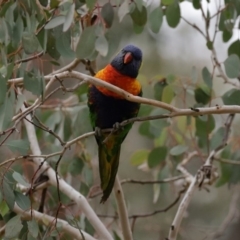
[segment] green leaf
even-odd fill
[[[57,50],[61,55],[62,57],[71,58],[75,57],[75,52],[72,50],[71,45],[72,45],[71,40],[71,32],[70,30],[64,33],[63,35],[62,30],[60,27],[54,29],[54,35],[57,40],[58,38],[58,41],[56,41],[56,46]]]
[[[74,17],[75,7],[75,3],[71,4],[71,5],[65,17],[65,20],[63,26],[63,32],[66,32],[70,27],[73,21]]]
[[[170,27],[174,28],[179,24],[181,16],[180,7],[178,3],[176,2],[172,4],[167,7],[166,12],[166,18],[167,22]]]
[[[32,220],[27,222],[29,232],[30,232],[32,236],[36,239],[38,235],[39,230],[38,223],[37,224],[36,220],[32,219]]]
[[[6,177],[5,179],[4,177],[3,182],[1,189],[3,199],[5,200],[9,208],[12,210],[14,206],[15,200],[15,198],[13,190],[7,181]]]
[[[81,59],[86,58],[88,58],[94,53],[95,49],[95,42],[96,36],[95,32],[96,28],[95,26],[93,26],[85,28],[81,35],[81,36],[76,49],[76,53],[77,57]]]
[[[1,105],[4,101],[6,97],[7,87],[7,81],[0,73],[0,103]]]
[[[213,48],[213,42],[211,41],[207,41],[206,45],[209,50],[212,50]]]
[[[141,123],[139,129],[139,133],[144,136],[146,136],[152,139],[153,137],[154,139],[154,135],[150,132],[150,124],[148,121],[146,122]]]
[[[125,16],[129,13],[129,4],[127,0],[125,0],[118,9],[118,13],[119,21],[121,22]]]
[[[167,154],[167,147],[163,146],[165,147],[159,147],[155,148],[149,153],[148,158],[148,166],[151,168],[153,168],[157,166],[162,162],[165,161]]]
[[[23,155],[26,155],[27,154],[30,147],[29,141],[27,140],[19,139],[21,140],[13,140],[6,142],[8,143],[3,144],[11,149],[11,151],[19,153]]]
[[[95,44],[95,48],[102,56],[106,56],[108,52],[108,42],[104,35],[99,36],[96,40]]]
[[[212,77],[207,67],[204,67],[202,70],[202,75],[203,79],[207,86],[211,89],[212,87]]]
[[[14,192],[15,194],[15,199],[17,204],[22,210],[26,210],[30,209],[31,205],[31,203],[28,196],[22,194],[22,193],[16,191]]]
[[[71,175],[74,176],[80,175],[83,169],[84,165],[83,159],[82,159],[78,157],[74,157],[71,161],[71,162],[68,167],[68,170]]]
[[[22,42],[23,48],[26,54],[31,54],[37,51],[39,46],[39,43],[37,38],[34,33],[27,32],[23,32],[22,37]]]
[[[233,31],[224,30],[222,34],[223,43],[224,42],[228,42],[231,38],[233,34]]]
[[[170,153],[171,155],[176,156],[180,155],[187,151],[188,147],[184,145],[177,145],[178,146],[174,146],[172,149],[171,147]]]
[[[53,35],[52,32],[49,32],[48,36],[47,45],[47,51],[46,51],[50,56],[56,60],[58,60],[60,57],[61,56],[56,47],[56,39]]]
[[[14,63],[11,63],[7,65],[7,72],[5,76],[5,79],[8,80],[9,80],[9,77],[10,79],[13,73],[14,65]]]
[[[240,105],[240,90],[236,89],[232,89],[228,91],[222,96],[223,103],[226,105]]]
[[[105,4],[104,3],[104,7],[103,5],[101,12],[101,15],[105,23],[105,27],[108,28],[110,28],[112,25],[114,18],[114,11],[112,6],[109,2]]]
[[[207,115],[209,116],[197,117],[196,118],[196,135],[203,139],[206,142],[208,135],[209,134],[214,130],[215,126],[215,121],[212,115]]]
[[[155,33],[158,33],[162,24],[163,19],[163,15],[162,8],[160,7],[158,7],[154,9],[151,13],[149,17],[149,21],[151,30]]]
[[[41,46],[44,52],[46,52],[47,46],[48,34],[48,30],[42,29],[43,30],[39,32],[37,36],[39,43]]]
[[[167,103],[171,103],[171,102],[173,99],[175,95],[173,90],[172,86],[169,85],[167,86],[163,89],[162,100],[163,102]]]
[[[96,1],[97,0],[86,0],[86,4],[90,11],[91,10],[94,8]]]
[[[135,34],[141,34],[143,32],[144,28],[144,26],[140,26],[134,23],[133,24],[133,30]]]
[[[25,89],[33,93],[33,94],[38,96],[42,94],[43,88],[42,83],[42,79],[32,72],[29,72],[25,71],[24,74],[24,78],[23,80]]]
[[[14,27],[13,28],[13,36],[12,43],[14,47],[18,47],[20,43],[22,37],[23,29],[24,31],[23,21],[20,14],[19,14],[16,22]]]
[[[237,78],[240,74],[240,61],[239,57],[235,54],[233,54],[229,56],[224,62],[225,69],[226,73],[229,78]]]
[[[17,237],[21,230],[23,226],[21,222],[21,217],[22,216],[18,215],[12,218],[6,223],[5,228],[5,237],[9,239],[13,239]]]
[[[130,15],[134,23],[139,26],[144,26],[146,24],[147,20],[147,8],[146,10],[145,6],[143,6],[141,12],[136,6],[133,11],[133,12],[130,13]]]
[[[0,215],[3,217],[9,212],[9,208],[6,202],[7,201],[1,200],[0,203]]]
[[[231,179],[232,171],[233,170],[231,165],[229,164],[220,163],[221,171],[221,176],[218,181],[216,185],[216,187],[218,187],[222,186],[227,183],[229,183],[230,177]]]
[[[201,85],[201,86],[195,89],[194,92],[194,96],[197,103],[202,103],[200,104],[206,105],[211,99],[211,93],[209,88],[205,85]]]
[[[233,54],[239,55],[238,56],[240,59],[240,41],[239,39],[237,40],[230,45],[228,49],[228,56],[232,55]]]
[[[201,7],[201,0],[193,0],[192,4],[193,2],[193,7],[196,9],[200,9]]]
[[[12,122],[12,118],[14,114],[14,103],[10,97],[6,97],[4,102],[1,106],[0,104],[0,131],[6,130],[11,124]]]
[[[215,131],[211,138],[210,145],[212,150],[217,148],[222,142],[224,136],[225,130],[225,128],[223,127],[219,127],[221,128],[218,128],[216,132]]]
[[[28,183],[26,181],[23,177],[22,175],[17,172],[14,171],[12,175],[13,179],[17,180],[15,181],[27,187],[28,187],[32,186]]]
[[[142,150],[139,150],[133,153],[133,154],[130,159],[131,164],[135,166],[139,166],[140,165],[146,161],[149,153],[149,151],[145,149],[140,149]]]
[[[52,19],[46,24],[44,28],[47,29],[51,29],[63,24],[64,23],[66,19],[65,16],[58,16]]]

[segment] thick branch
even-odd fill
[[[25,211],[20,208],[17,204],[15,204],[13,209],[15,213],[21,214],[22,217],[30,220],[33,218],[38,222],[49,227],[55,227],[56,223],[61,223],[61,231],[65,232],[69,234],[76,239],[83,240],[97,240],[91,236],[87,233],[79,229],[72,226],[67,222],[61,219],[57,219],[54,217],[50,216],[46,214],[41,213],[35,210],[29,210]],[[84,238],[82,236],[83,234]]]
[[[33,160],[38,166],[42,164],[41,168],[41,172],[42,171],[46,170],[46,173],[49,178],[49,183],[54,186],[57,187],[59,186],[59,190],[69,197],[70,199],[74,201],[83,212],[85,214],[89,221],[95,229],[97,233],[101,236],[102,239],[107,240],[112,240],[111,236],[104,225],[103,224],[99,219],[87,201],[86,198],[73,188],[69,185],[61,178],[59,178],[59,185],[57,184],[55,171],[45,162],[43,158],[34,158]],[[36,155],[41,155],[41,151],[38,142],[34,126],[30,123],[28,121],[24,120],[24,122],[29,140],[31,149],[33,154]],[[29,116],[26,117],[30,120]]]
[[[120,221],[122,229],[124,240],[133,240],[132,235],[131,229],[128,217],[127,209],[122,188],[118,176],[117,176],[115,180],[114,190],[117,204]]]

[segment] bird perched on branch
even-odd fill
[[[128,101],[118,94],[111,91],[104,87],[90,85],[88,93],[88,104],[90,111],[90,117],[92,126],[96,133],[96,139],[98,146],[99,164],[99,168],[101,183],[101,187],[103,191],[103,195],[101,201],[102,204],[106,201],[111,193],[115,180],[118,168],[120,155],[121,145],[133,124],[129,124],[119,128],[119,123],[127,119],[137,116],[139,110],[140,104],[138,103]],[[95,77],[112,84],[134,95],[141,96],[142,94],[141,86],[139,82],[136,78],[137,77],[142,60],[142,53],[140,49],[133,45],[127,45],[122,49],[106,67],[98,72]],[[117,129],[111,133],[104,133],[100,131],[96,131],[96,129],[100,130],[113,128]]]

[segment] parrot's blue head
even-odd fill
[[[117,71],[126,76],[128,76],[132,78],[136,78],[138,74],[142,61],[142,51],[137,47],[133,45],[127,45],[115,56],[111,63],[111,64]]]

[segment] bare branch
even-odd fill
[[[128,217],[127,209],[125,201],[123,191],[117,174],[115,181],[114,189],[116,200],[116,204],[117,202],[119,216],[123,234],[124,240],[132,240],[132,234],[130,225]]]
[[[129,179],[125,179],[121,180],[121,183],[122,185],[128,183],[135,184],[139,184],[143,185],[148,184],[161,184],[168,183],[180,180],[180,179],[184,179],[186,177],[182,175],[183,176],[179,176],[168,178],[161,180],[156,181],[146,180],[139,180]]]
[[[97,240],[91,236],[87,233],[81,230],[82,234],[80,233],[80,229],[76,228],[72,226],[67,222],[61,219],[53,217],[46,214],[41,213],[35,210],[26,210],[28,211],[23,210],[15,203],[13,210],[15,213],[19,214],[24,218],[29,220],[33,218],[39,223],[49,227],[55,227],[54,224],[56,222],[61,224],[61,231],[65,232],[69,234],[73,237],[80,240]],[[83,233],[84,239],[82,236]]]
[[[108,240],[112,240],[111,236],[104,225],[103,224],[99,219],[87,201],[85,197],[65,182],[62,178],[58,178],[59,186],[59,190],[65,194],[78,205],[78,206],[83,212],[85,214],[89,221],[95,229],[98,234],[104,239]],[[24,121],[24,122],[27,132],[28,137],[33,154],[37,155],[41,155],[41,152],[36,135],[34,127],[32,124],[25,120]],[[42,164],[42,171],[46,170],[46,173],[49,178],[49,184],[50,184],[56,187],[58,186],[56,179],[56,174],[54,170],[45,162],[43,158],[34,158],[33,160],[35,164],[39,166],[40,165]],[[77,141],[76,138],[74,141],[70,141],[70,145]],[[25,110],[24,106],[23,108],[23,112]],[[65,148],[66,146],[68,147],[66,143]],[[26,117],[29,118],[29,116]]]

